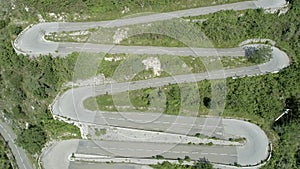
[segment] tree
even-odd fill
[[[300,119],[300,109],[299,111],[300,102],[299,98],[295,97],[296,96],[292,96],[286,99],[286,109],[288,109],[291,111],[288,114],[289,121],[293,120],[297,121],[296,120]]]
[[[43,148],[47,140],[47,136],[45,131],[44,131],[42,127],[35,125],[36,126],[31,126],[27,129],[22,130],[21,134],[18,136],[17,141],[20,145],[30,153],[33,154],[40,153],[42,148]]]
[[[203,102],[205,107],[210,108],[211,103],[211,99],[208,97],[204,97]]]
[[[295,154],[296,164],[296,165],[300,166],[300,146],[299,146]]]
[[[288,98],[287,98],[285,102],[285,110],[287,113],[282,116],[279,120],[275,122],[273,127],[278,129],[283,126],[291,124],[293,122],[298,122],[296,121],[300,120],[300,113],[299,109],[300,103],[299,98],[295,97],[296,96],[292,96]]]
[[[259,47],[246,47],[245,50],[245,54],[247,58],[250,62],[257,63],[255,64],[262,63],[267,61],[271,58],[272,52],[272,50],[270,46],[263,46]]]

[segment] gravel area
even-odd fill
[[[220,140],[209,138],[202,138],[198,137],[188,136],[177,134],[173,134],[161,132],[149,131],[139,130],[116,127],[100,126],[92,125],[88,127],[88,132],[91,140],[103,140],[126,141],[149,142],[166,143],[189,144],[207,144],[211,142],[212,143],[218,145],[243,145],[243,143],[236,142],[224,140]],[[201,136],[204,137],[206,136]]]

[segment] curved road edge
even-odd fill
[[[228,160],[232,162],[231,165],[224,163],[216,161],[215,160],[223,157],[221,156],[216,158],[208,155],[193,155],[196,150],[202,146],[196,145],[175,145],[180,153],[175,155],[182,158],[188,155],[192,160],[196,160],[200,158],[206,157],[216,166],[224,166],[221,168],[235,168],[233,161],[237,160],[236,162],[242,166],[242,168],[257,168],[263,164],[261,163],[268,160],[271,152],[269,146],[269,141],[265,133],[256,125],[245,121],[233,119],[223,119],[226,134],[232,136],[232,135],[245,137],[247,141],[246,141],[245,145],[237,147],[237,157],[230,160]],[[84,149],[88,144],[88,147],[94,143],[94,141],[73,139],[74,140],[67,140],[59,142],[55,144],[49,148],[43,153],[42,162],[45,168],[46,169],[53,169],[58,168],[65,169],[75,161],[70,160],[72,153],[85,155],[84,154],[88,154],[89,152],[82,153],[82,149]],[[106,150],[114,148],[114,149],[118,149],[117,144],[128,145],[125,149],[115,150],[121,154],[129,154],[134,159],[144,159],[134,155],[139,151],[139,147],[144,147],[146,152],[148,146],[155,149],[155,146],[151,145],[153,143],[139,143],[143,145],[139,146],[134,142],[121,142],[107,141],[111,144],[102,144],[97,148]],[[113,162],[115,157],[117,162],[118,156],[111,156],[111,154],[108,150],[107,154],[105,154],[106,151],[101,151],[102,154],[97,155],[97,153],[93,155],[94,157],[90,159],[88,163],[81,161],[82,165],[92,163],[96,163],[98,162],[93,162],[93,158],[97,159],[97,157],[104,157],[109,158]],[[136,147],[137,150],[130,153],[126,148],[134,149]],[[200,149],[205,149],[209,150],[210,146],[204,146]],[[168,156],[162,155],[167,158],[172,158],[172,155]],[[258,139],[261,144],[256,144]],[[224,147],[220,146],[218,149],[222,149]],[[105,145],[110,145],[106,149]],[[115,145],[117,147],[112,147],[111,145]],[[157,145],[158,149],[161,145]],[[155,163],[154,159],[151,163]],[[231,149],[234,150],[234,145]],[[250,160],[252,164],[249,164]],[[151,155],[148,156],[151,158]],[[193,148],[186,148],[191,147]]]
[[[64,22],[59,22],[41,23],[33,25],[28,26],[25,30],[21,32],[12,44],[15,50],[19,54],[27,54],[32,57],[36,57],[42,54],[51,54],[55,56],[65,56],[73,52],[72,50],[59,51],[62,44],[62,47],[70,47],[66,46],[62,43],[51,42],[44,39],[44,34],[51,32],[64,31],[81,30],[91,28],[95,28],[100,26],[105,27],[115,27],[136,24],[143,23],[147,23],[157,21],[166,20],[188,16],[194,16],[207,14],[217,12],[223,10],[236,10],[255,9],[259,8],[268,9],[277,9],[281,7],[285,7],[287,3],[285,0],[258,0],[256,1],[249,1],[241,2],[205,7],[183,10],[176,11],[164,13],[155,14],[131,18],[120,19],[112,21],[88,22],[80,22],[76,23]]]
[[[256,2],[252,2],[257,6],[254,8],[259,8],[261,7],[266,9],[267,8],[275,8],[282,7],[282,5],[286,5],[286,4],[284,0],[278,0],[270,1],[260,0]],[[26,154],[22,149],[18,149],[21,150],[17,152],[18,148],[14,143],[12,139],[11,141],[10,146],[16,148],[15,152],[20,155],[19,163],[18,164],[20,168],[22,168],[27,166],[27,169],[31,169],[32,167],[26,156]],[[17,53],[28,54],[30,55],[30,51],[29,54],[27,50],[23,51],[18,45],[19,45],[15,40],[12,44]],[[23,37],[22,35],[26,34],[27,32],[31,27],[27,27],[29,28],[27,29],[20,34],[16,40],[17,40]],[[4,125],[2,125],[2,128],[6,128],[4,123]],[[44,53],[40,53],[43,54],[49,54],[46,52]],[[28,162],[28,164],[24,164],[24,163]],[[28,160],[23,160],[21,159],[26,159]],[[3,132],[5,130],[1,131],[3,130],[0,131]],[[24,158],[21,157],[23,156]],[[249,1],[248,3],[250,3]],[[245,9],[247,9],[246,7]],[[241,10],[240,8],[239,10]],[[4,133],[0,133],[2,134]],[[12,138],[12,136],[10,137]],[[23,164],[21,164],[22,162]],[[5,133],[4,134],[5,136]]]

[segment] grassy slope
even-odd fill
[[[78,20],[110,20],[134,14],[148,12],[161,12],[172,11],[182,9],[192,8],[204,6],[209,6],[219,4],[230,3],[242,1],[246,0],[150,0],[146,1],[142,0],[121,0],[100,0],[67,0],[63,1],[59,0],[18,0],[18,4],[19,3],[30,8],[31,12],[40,13],[44,16],[48,13],[54,13],[58,14],[65,13],[68,17],[69,20],[74,21],[74,14],[85,16],[81,18],[77,17]],[[127,11],[123,14],[121,13],[123,10]]]

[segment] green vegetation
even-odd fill
[[[169,76],[172,72],[172,75],[177,75],[190,73],[201,73],[206,71],[206,65],[203,64],[203,60],[207,60],[212,59],[206,64],[213,64],[217,62],[221,61],[222,65],[220,68],[226,69],[246,66],[250,66],[255,64],[243,56],[237,57],[224,56],[219,58],[217,57],[203,57],[183,56],[175,57],[171,55],[142,55],[120,54],[106,54],[104,58],[99,65],[97,72],[97,74],[102,73],[105,77],[112,78],[116,72],[117,68],[118,68],[125,72],[129,72],[138,69],[145,69],[145,65],[141,63],[145,59],[152,58],[156,58],[160,60],[161,66],[162,71],[161,71],[159,76],[154,74],[153,69],[144,70],[135,75],[131,80],[134,81],[156,77],[164,77]],[[126,66],[122,66],[122,62],[127,63],[135,62],[135,68],[130,67]],[[185,68],[177,70],[174,68],[184,66]],[[169,73],[167,71],[169,70],[173,70]]]
[[[31,126],[27,129],[24,129],[18,137],[18,140],[19,144],[31,154],[40,153],[40,151],[43,147],[47,140],[47,136],[44,130],[39,126]]]
[[[297,97],[293,96],[285,100],[285,109],[289,109],[290,111],[286,115],[282,117],[277,121],[273,123],[272,129],[276,131],[280,137],[280,148],[276,150],[275,148],[273,155],[274,160],[273,160],[264,168],[271,168],[274,166],[281,168],[296,168],[299,166],[300,162],[300,147],[299,143],[300,135],[300,125],[299,127],[300,119],[300,99],[299,94]]]
[[[155,169],[213,169],[212,163],[211,165],[208,161],[204,160],[205,161],[200,161],[196,162],[193,166],[190,166],[178,164],[172,164],[168,162],[163,162],[162,164],[156,165],[152,165],[150,166],[154,168]]]
[[[279,14],[264,14],[263,10],[248,10],[243,13],[231,11],[225,11],[214,14],[204,23],[197,23],[202,30],[213,40],[215,46],[222,47],[228,47],[235,46],[242,41],[249,38],[268,38],[276,41],[279,48],[284,49],[293,61],[290,66],[277,74],[269,74],[262,76],[250,77],[239,79],[227,79],[227,85],[228,89],[226,105],[224,116],[243,117],[259,124],[265,130],[272,141],[274,150],[271,160],[262,168],[296,168],[299,163],[299,138],[300,134],[299,125],[299,118],[292,121],[280,127],[274,129],[274,121],[276,117],[280,115],[285,108],[287,100],[294,97],[299,99],[300,95],[300,78],[299,73],[300,67],[299,62],[300,56],[299,43],[299,29],[295,29],[300,26],[300,18],[296,16],[300,14],[300,1],[290,1],[291,5],[287,14],[277,15]],[[294,104],[299,106],[299,103]]]
[[[81,34],[80,35],[80,31],[72,32],[64,32],[64,31],[59,33],[55,32],[48,34],[47,34],[44,36],[46,40],[60,42],[86,42],[91,35],[91,33],[89,32],[85,34]],[[79,34],[75,34],[75,33],[79,33]]]
[[[256,123],[266,131],[273,144],[273,154],[271,160],[262,168],[297,168],[299,165],[299,139],[300,133],[299,122],[299,118],[292,117],[295,120],[282,119],[290,121],[278,126],[273,122],[284,110],[288,101],[292,98],[300,99],[300,78],[299,73],[300,67],[299,63],[300,59],[299,36],[300,19],[298,16],[300,12],[300,1],[290,1],[290,8],[288,12],[279,16],[277,13],[273,14],[265,14],[263,10],[249,10],[236,12],[234,11],[222,11],[215,14],[208,15],[208,20],[202,23],[196,23],[214,43],[218,47],[232,47],[236,46],[241,42],[250,38],[268,38],[277,42],[277,47],[281,48],[291,57],[292,61],[291,65],[283,70],[276,74],[269,74],[261,76],[249,77],[238,79],[227,78],[227,88],[226,107],[223,116],[240,117],[247,119],[252,122]],[[296,101],[293,105],[300,105]]]
[[[257,64],[250,61],[245,57],[237,57],[223,56],[225,57],[221,57],[221,62],[224,68],[228,69],[240,67],[245,67],[254,65]],[[265,60],[266,63],[269,60]]]
[[[48,139],[69,138],[76,138],[80,137],[80,133],[77,127],[53,119],[48,107],[58,93],[63,82],[65,82],[71,79],[71,71],[76,57],[71,56],[66,59],[54,58],[50,56],[41,57],[37,59],[30,59],[25,56],[17,56],[10,47],[10,43],[8,42],[4,44],[10,50],[2,50],[0,64],[4,66],[1,67],[1,93],[0,97],[2,101],[2,105],[3,111],[8,118],[13,119],[19,133],[18,141],[29,153],[38,153]],[[27,123],[32,127],[25,129]]]
[[[211,142],[207,143],[207,145],[212,146],[213,144],[214,143]]]
[[[105,135],[106,133],[106,129],[104,128],[102,129],[98,130],[100,129],[95,129],[95,135],[98,136]]]
[[[49,13],[61,14],[58,16],[65,16],[66,19],[71,21],[78,20],[108,20],[115,19],[133,14],[147,12],[161,12],[172,11],[182,9],[192,8],[204,6],[208,6],[220,4],[237,2],[245,0],[187,0],[146,0],[105,0],[67,0],[63,1],[57,0],[17,0],[17,4],[20,4],[20,6],[25,6],[29,7],[29,12],[24,13],[28,15],[27,13],[41,13],[45,18],[55,20],[55,19],[50,17]]]
[[[293,16],[298,12],[295,5],[288,13],[278,16],[278,14],[265,14],[263,9],[259,9],[255,10],[235,11],[230,10],[228,11],[222,11],[214,14],[208,15],[208,19],[204,22],[200,23],[201,22],[195,23],[214,43],[215,47],[233,47],[238,46],[238,44],[247,39],[258,38],[269,38],[275,41],[278,45],[284,41],[284,43],[292,42],[292,41],[296,42],[297,35],[294,34],[297,32],[296,26],[297,27],[298,18]],[[298,3],[296,2],[292,2],[293,4]],[[286,20],[287,18],[292,20]],[[287,26],[285,28],[283,24]],[[197,19],[197,17],[193,18]],[[204,16],[199,17],[200,18]]]
[[[113,102],[113,99],[111,95],[101,95],[100,97],[99,95],[95,101],[95,98],[89,98],[84,101],[84,105],[87,109],[91,110],[95,110],[112,111],[117,111]]]
[[[0,137],[0,167],[3,169],[12,169],[16,167],[16,162],[12,153],[10,149],[9,148],[8,144],[2,137],[1,135]]]
[[[161,155],[155,155],[157,156],[153,156],[153,158],[158,159],[163,159],[165,158]]]
[[[214,43],[218,47],[234,47],[244,40],[251,38],[268,38],[277,42],[277,46],[287,52],[292,60],[291,66],[277,73],[254,77],[247,77],[239,79],[227,78],[227,98],[224,116],[240,117],[245,118],[261,126],[267,133],[273,144],[274,151],[271,160],[263,168],[269,169],[278,168],[286,168],[293,169],[299,166],[300,149],[299,140],[300,131],[299,108],[298,110],[300,94],[300,78],[299,74],[300,48],[299,35],[300,19],[299,15],[300,1],[290,0],[290,9],[287,14],[265,14],[263,10],[229,11],[222,11],[215,14],[208,15],[208,19],[202,23],[195,23]],[[100,6],[90,6],[90,8],[83,8],[75,1],[65,1],[56,9],[57,4],[52,1],[32,1],[26,0],[19,3],[30,7],[34,6],[34,9],[30,8],[32,13],[19,14],[25,7],[19,7],[12,16],[9,11],[1,11],[0,30],[1,34],[0,45],[0,90],[1,107],[6,116],[14,120],[15,128],[19,135],[18,142],[31,153],[38,153],[43,144],[50,139],[68,137],[79,137],[79,132],[76,127],[54,120],[48,110],[48,106],[53,100],[59,91],[63,83],[71,80],[73,70],[76,59],[75,54],[65,58],[53,58],[49,56],[45,56],[30,60],[27,56],[17,56],[11,46],[11,42],[24,27],[17,24],[18,19],[25,18],[27,22],[32,22],[32,17],[36,16],[36,9],[40,9],[43,16],[48,12],[80,12],[79,8],[83,9],[82,13],[89,10],[93,14],[107,14],[90,19],[105,19],[117,17],[118,13],[101,10],[90,10],[91,7],[97,9]],[[199,82],[202,89],[206,94],[200,96],[202,100],[206,97],[205,102],[200,108],[201,112],[209,107],[209,82]],[[280,115],[286,108],[292,109],[291,113],[275,123],[274,119]],[[182,168],[187,166],[172,165],[165,163],[156,168]],[[176,99],[178,91],[173,91],[171,93]],[[169,105],[179,103],[175,98]],[[134,8],[129,6],[131,12],[135,13]],[[111,75],[112,69],[106,73]],[[11,19],[7,16],[17,17]],[[27,122],[30,127],[26,129]],[[34,143],[32,138],[37,138]],[[101,4],[103,8],[108,7]],[[7,10],[12,8],[8,6]]]
[[[202,138],[207,138],[207,136],[203,134],[199,133],[197,133],[196,132],[195,137]]]
[[[55,32],[45,35],[45,39],[50,40],[48,41],[63,42],[81,42],[79,43],[90,42],[88,43],[114,44],[112,41],[107,39],[111,39],[117,30],[114,28],[99,28],[97,29],[92,29],[85,31],[58,32],[60,33]],[[146,34],[142,34],[134,35],[124,39],[119,43],[116,45],[137,46],[155,46],[176,47],[186,47],[186,45],[179,41],[165,35],[149,33],[144,33]],[[107,36],[110,35],[109,38],[103,38],[102,35],[103,35]],[[94,38],[95,35],[100,37],[100,35],[102,37],[98,39]],[[107,40],[102,40],[102,39],[106,39]]]
[[[141,34],[135,35],[121,41],[120,44],[122,45],[126,45],[145,46],[157,46],[174,47],[186,47],[186,45],[181,42],[177,40],[172,38],[165,35],[155,34],[147,33],[149,34]]]
[[[161,96],[161,93],[165,92],[164,89],[158,88],[160,89],[156,90],[153,88],[149,88],[145,89],[129,92],[129,97],[131,98],[131,102],[134,107],[138,110],[144,111],[147,110],[147,109],[153,101],[151,101],[155,98],[153,97],[157,98],[157,97],[162,100],[164,98],[162,94]]]
[[[151,109],[153,111],[162,111],[166,114],[178,115],[179,113],[182,115],[190,115],[191,112],[186,112],[184,113],[180,112],[181,105],[183,101],[183,104],[190,104],[184,102],[185,100],[181,100],[181,95],[178,84],[166,86],[157,89],[153,88],[149,88],[132,91],[129,92],[130,103],[131,103],[133,107],[131,107],[126,103],[124,98],[128,94],[124,93],[117,94],[113,96],[111,95],[101,95],[94,98],[89,98],[84,101],[84,106],[88,109],[92,110],[115,111],[119,110],[120,111],[146,111]],[[200,94],[200,100],[203,100],[199,103],[199,107],[194,108],[199,110],[197,115],[208,115],[209,109],[205,102],[206,98],[211,98],[210,82],[206,80],[198,82],[198,90]],[[185,90],[184,87],[192,87],[187,85],[182,85],[182,90]]]
[[[1,34],[0,43],[0,101],[1,109],[2,109],[6,117],[13,120],[14,128],[18,136],[17,142],[31,154],[38,154],[46,142],[52,139],[79,138],[80,136],[80,132],[78,128],[72,125],[52,119],[52,115],[48,109],[49,104],[53,102],[54,98],[58,93],[63,83],[71,80],[72,74],[76,59],[76,55],[71,55],[65,59],[59,58],[54,58],[50,56],[45,56],[34,59],[31,59],[27,56],[17,55],[14,51],[11,45],[11,42],[23,28],[15,23],[11,16],[16,13],[10,12],[11,6],[0,12],[2,25],[0,30]],[[6,2],[10,4],[10,0]]]
[[[105,59],[102,60],[98,68],[97,73],[103,73],[105,77],[113,77],[114,72],[115,72],[117,67],[121,64],[122,60],[126,57],[125,54],[114,54],[116,55],[111,54],[107,54],[106,53],[105,58],[112,58],[112,61]]]
[[[247,59],[251,62],[258,64],[259,63],[263,63],[267,61],[271,58],[272,52],[272,51],[271,47],[264,46],[262,47],[247,47],[245,53],[247,54],[245,54]]]
[[[246,138],[242,137],[240,138],[229,138],[229,141],[235,142],[239,142],[242,143],[246,141]]]

